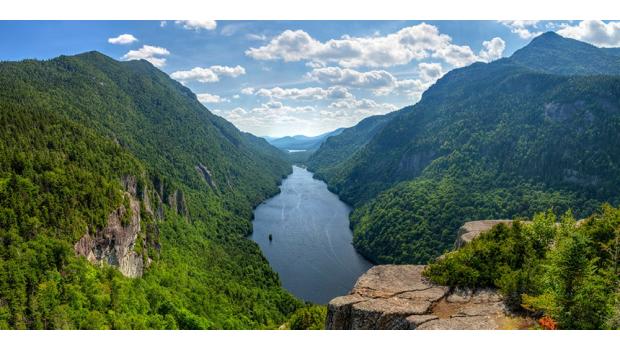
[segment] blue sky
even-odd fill
[[[542,31],[554,30],[563,35],[606,47],[620,46],[620,22],[596,21],[270,21],[0,21],[0,60],[44,59],[96,50],[119,60],[146,59],[193,90],[210,110],[234,123],[240,129],[262,136],[278,136],[298,134],[314,135],[341,127],[351,126],[367,116],[385,113],[417,102],[423,91],[449,70],[479,61],[487,62],[510,55]]]

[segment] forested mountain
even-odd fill
[[[353,155],[359,149],[367,143],[375,134],[379,132],[392,117],[397,114],[406,113],[410,107],[384,115],[367,117],[354,126],[343,130],[337,137],[328,138],[317,151],[313,153],[307,162],[308,167],[314,172],[317,177],[330,179],[334,177],[333,171],[337,170],[339,165]]]
[[[119,62],[96,52],[41,61],[0,62],[0,328],[265,328],[279,326],[302,304],[281,288],[277,277],[254,243],[244,237],[250,232],[252,207],[277,190],[280,179],[291,170],[282,153],[260,138],[242,132],[201,105],[192,92],[145,61]]]
[[[344,128],[338,128],[338,129],[325,133],[315,136],[311,136],[311,137],[303,135],[288,136],[279,138],[270,138],[266,139],[270,144],[282,150],[306,150],[306,151],[318,149],[325,140],[331,136],[337,135],[341,133]]]
[[[587,43],[568,38],[564,38],[554,32],[547,32],[537,37],[527,46],[515,52],[510,59],[511,61],[543,72],[570,75],[590,75],[603,74],[616,75],[620,74],[620,51],[616,48],[599,48]]]
[[[620,77],[613,75],[620,67],[609,49],[601,49],[547,32],[511,57],[486,64],[479,63],[449,72],[424,93],[420,102],[393,118],[367,143],[348,158],[323,175],[331,186],[343,199],[357,207],[351,216],[354,229],[354,244],[363,254],[377,262],[426,262],[452,246],[457,228],[467,220],[527,216],[551,208],[561,213],[571,207],[578,218],[590,213],[602,202],[618,203],[620,199],[620,142],[616,136],[620,134]],[[320,170],[326,163],[316,162],[313,166]]]

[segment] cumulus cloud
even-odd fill
[[[565,37],[581,40],[600,47],[616,47],[620,46],[620,22],[610,22],[606,23],[599,20],[584,20],[574,26],[566,25],[561,29],[556,32]]]
[[[221,97],[217,95],[213,95],[208,93],[200,93],[202,94],[197,94],[197,99],[202,103],[218,103],[227,102],[230,100]]]
[[[246,87],[241,90],[241,93],[245,95],[250,95],[254,94],[255,90],[254,88],[250,87]]]
[[[406,64],[414,60],[420,60],[431,56],[441,59],[454,66],[460,67],[471,63],[479,59],[473,52],[469,46],[460,46],[452,43],[452,38],[445,34],[440,33],[437,27],[423,23],[417,25],[404,28],[396,32],[382,36],[378,35],[367,37],[353,37],[345,35],[338,39],[332,39],[325,42],[314,39],[306,32],[302,30],[287,30],[273,38],[265,45],[258,47],[253,47],[245,51],[246,55],[258,60],[275,60],[280,59],[286,62],[301,61],[308,61],[314,64],[335,63],[342,67],[353,68],[362,66],[371,67],[387,67]]]
[[[132,35],[130,34],[122,34],[120,35],[112,38],[108,38],[108,43],[113,44],[118,44],[123,45],[132,43],[138,41],[138,39]]]
[[[278,87],[268,89],[264,88],[256,90],[247,90],[247,93],[269,98],[274,99],[310,100],[337,99],[344,99],[354,97],[345,87],[330,87],[326,89],[318,87],[298,88],[293,88],[287,89]]]
[[[138,60],[143,59],[148,61],[152,64],[157,67],[163,67],[166,62],[166,58],[160,56],[166,56],[171,53],[165,48],[147,45],[143,45],[140,49],[136,50],[131,50],[121,57],[122,60]]]
[[[479,56],[483,61],[488,62],[501,58],[506,45],[504,40],[498,37],[495,37],[489,41],[485,41],[482,43],[483,49],[479,52]]]
[[[440,63],[429,63],[423,62],[418,64],[419,79],[410,79],[400,80],[390,73],[384,70],[375,70],[363,72],[348,68],[332,67],[317,68],[308,73],[307,77],[312,80],[326,84],[367,89],[371,89],[375,95],[385,95],[394,92],[401,94],[417,97],[433,83],[443,75],[443,69]]]
[[[433,82],[440,78],[444,73],[441,64],[437,63],[428,63],[424,62],[417,65],[420,72],[420,76],[423,81],[428,82],[432,81]]]
[[[208,83],[220,81],[220,76],[226,76],[235,78],[246,73],[245,69],[241,66],[238,65],[234,67],[215,65],[207,68],[196,67],[188,71],[179,71],[173,72],[170,76],[174,79],[184,82],[192,81],[194,80],[203,83]]]
[[[199,31],[203,29],[208,30],[214,30],[217,26],[217,22],[214,20],[178,20],[174,22],[179,25],[182,25],[184,29],[191,30]]]
[[[510,29],[512,33],[517,34],[520,38],[524,39],[528,39],[532,38],[541,34],[541,32],[536,30],[538,25],[540,21],[536,20],[503,20],[499,22]]]
[[[362,72],[350,68],[330,67],[324,67],[322,68],[316,68],[307,74],[307,77],[315,81],[330,84],[335,84],[356,87],[362,87],[366,88],[377,89],[395,85],[396,79],[392,74],[384,70],[377,70]]]
[[[357,99],[353,97],[341,100],[334,100],[331,105],[326,108],[319,108],[310,105],[292,106],[283,103],[283,101],[271,100],[251,109],[237,108],[226,111],[220,111],[222,116],[232,122],[240,128],[254,133],[258,135],[282,135],[289,134],[294,130],[307,134],[317,134],[340,127],[353,125],[363,118],[371,115],[382,114],[392,111],[397,108],[393,104],[380,103],[370,99]]]

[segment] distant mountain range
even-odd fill
[[[538,37],[510,57],[487,63],[478,63],[450,71],[425,92],[417,104],[347,129],[325,142],[307,161],[310,168],[347,202],[356,207],[351,217],[354,230],[354,246],[374,262],[399,263],[425,263],[452,247],[458,227],[465,221],[493,218],[528,217],[551,208],[560,213],[571,208],[578,217],[591,213],[602,202],[620,203],[620,60],[617,49],[603,49],[550,32]]]
[[[338,128],[338,129],[315,136],[310,136],[300,135],[280,137],[264,137],[270,144],[282,150],[288,151],[289,150],[294,150],[313,151],[319,148],[324,141],[331,136],[339,135],[345,128]]]

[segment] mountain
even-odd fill
[[[257,245],[244,237],[251,232],[252,208],[277,191],[280,180],[291,171],[284,154],[262,139],[240,131],[205,108],[191,91],[145,61],[118,62],[95,51],[43,61],[0,62],[0,329],[47,329],[272,328],[281,325],[302,303],[281,288],[277,274],[272,271]]]
[[[315,136],[310,137],[302,135],[288,136],[283,137],[279,138],[267,138],[266,140],[272,145],[282,150],[301,150],[308,151],[318,149],[325,140],[331,136],[334,136],[340,134],[344,128],[338,128],[338,129],[322,134]]]
[[[510,60],[514,62],[543,72],[567,75],[595,75],[599,74],[608,75],[616,75],[620,74],[620,51],[616,48],[599,48],[590,44],[567,38],[564,38],[554,32],[547,32],[533,39],[529,45],[517,51],[511,56]]]
[[[356,125],[352,127],[343,129],[338,135],[327,139],[316,152],[312,154],[307,162],[308,168],[314,172],[316,177],[329,179],[333,178],[332,171],[338,168],[339,165],[349,159],[356,151],[362,147],[390,121],[397,114],[407,113],[410,107],[381,116],[373,116],[365,118]]]
[[[465,221],[493,218],[531,217],[534,213],[553,208],[557,213],[572,209],[578,218],[593,211],[602,202],[618,203],[620,199],[620,143],[616,137],[620,131],[620,77],[612,74],[618,67],[608,55],[610,51],[552,34],[545,34],[515,53],[513,57],[488,63],[478,63],[450,71],[424,93],[420,102],[393,118],[363,146],[323,175],[330,187],[355,208],[351,216],[354,233],[354,244],[359,251],[375,262],[402,263],[424,263],[439,255],[452,246],[458,226]],[[557,60],[566,63],[563,67],[542,63]],[[587,61],[582,58],[585,51],[591,56]],[[313,164],[319,171],[326,164]],[[594,71],[597,75],[583,75]],[[608,66],[600,67],[601,60]]]

